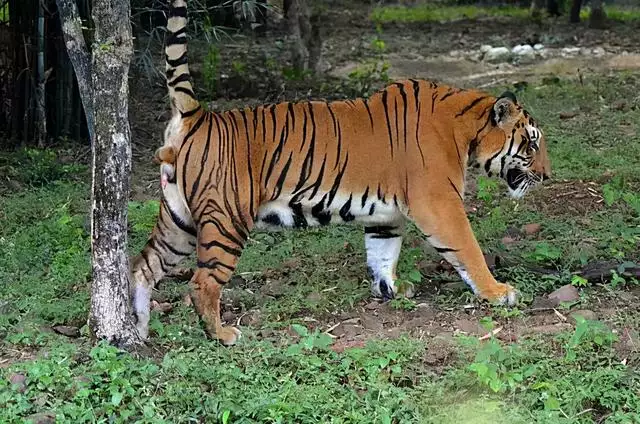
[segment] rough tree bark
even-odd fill
[[[89,325],[96,338],[105,340],[120,347],[129,347],[141,343],[133,322],[129,291],[129,269],[127,251],[127,206],[129,194],[129,177],[131,165],[130,132],[128,120],[128,73],[133,51],[133,44],[130,21],[130,5],[129,1],[109,0],[94,0],[92,15],[95,27],[90,66],[87,70],[89,52],[83,49],[84,42],[75,37],[78,21],[74,21],[73,13],[65,15],[64,11],[74,11],[73,0],[57,0],[65,34],[66,43],[70,50],[80,87],[84,87],[83,102],[85,110],[94,111],[91,119],[94,123],[92,144],[93,164],[91,220],[93,277]],[[87,122],[91,118],[87,112]]]
[[[45,21],[43,0],[38,0],[37,29],[37,70],[36,75],[37,81],[35,89],[36,131],[36,135],[38,147],[45,148],[47,137],[47,123],[45,89],[46,80],[44,60],[45,41],[44,43]]]
[[[307,0],[290,0],[286,9],[286,15],[287,23],[292,42],[292,62],[294,68],[302,71],[307,70],[318,71],[321,55],[321,41],[317,15],[311,17]]]
[[[591,0],[590,4],[591,10],[589,18],[589,27],[599,29],[604,29],[606,26],[607,17],[603,5],[603,0]]]
[[[570,16],[569,19],[570,23],[579,23],[580,21],[580,15],[582,4],[582,0],[573,0],[570,12]]]

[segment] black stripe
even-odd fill
[[[239,249],[233,248],[226,245],[222,243],[217,240],[213,240],[209,242],[204,242],[200,243],[200,246],[206,249],[210,249],[215,247],[220,249],[224,251],[229,254],[236,256],[240,256],[241,252],[241,250]]]
[[[463,198],[460,192],[451,179],[451,178],[448,177],[448,179],[451,185],[460,199],[462,202],[463,200]]]
[[[187,52],[185,51],[179,58],[175,59],[171,59],[166,55],[165,54],[166,58],[165,59],[167,64],[172,67],[175,68],[179,66],[183,65],[187,63]]]
[[[330,206],[332,202],[334,197],[338,190],[340,185],[340,182],[343,176],[347,166],[349,157],[347,152],[347,154],[342,168],[339,172],[334,181],[332,188],[330,189],[328,201],[327,206],[328,207]]]
[[[455,117],[459,117],[463,115],[472,109],[472,108],[485,99],[489,97],[487,96],[482,96],[477,98],[468,105],[463,108],[459,113],[457,113]]]
[[[250,189],[250,214],[252,219],[256,217],[254,209],[254,185],[252,168],[251,151],[251,139],[249,135],[248,122],[245,110],[239,110],[242,117],[245,130],[245,134],[247,146],[247,150],[248,158],[247,160]]]
[[[382,102],[385,114],[385,119],[387,127],[390,147],[391,151],[391,157],[393,157],[393,150],[392,129],[390,123],[387,101],[388,92],[385,90],[382,95]]]
[[[186,94],[192,98],[192,99],[197,100],[195,95],[194,93],[191,89],[183,87],[176,87],[172,89],[176,92],[180,92]]]
[[[422,161],[423,167],[427,166],[426,165],[424,156],[420,142],[419,136],[420,122],[421,108],[421,104],[419,101],[419,94],[420,86],[419,81],[411,80],[413,84],[417,117],[416,130],[416,143],[420,153]]]
[[[369,187],[367,186],[364,194],[363,194],[361,202],[362,208],[364,208],[368,197]]]
[[[369,214],[369,216],[372,216],[374,214],[375,210],[376,203],[372,203],[370,207]]]
[[[187,7],[185,6],[176,7],[170,6],[169,9],[169,19],[173,17],[179,17],[186,18],[187,16]]]
[[[374,127],[372,114],[368,104],[368,101],[366,100],[361,99],[364,105],[369,117],[370,121],[371,129],[373,130]]]
[[[403,115],[404,128],[403,126],[404,134],[404,139],[405,151],[406,153],[407,147],[407,116],[408,108],[407,95],[405,89],[404,84],[400,83],[396,83],[399,88],[402,100],[404,112]]]
[[[208,158],[208,154],[210,146],[211,137],[213,121],[211,118],[211,114],[208,114],[209,124],[207,132],[207,139],[201,159],[200,168],[198,174],[193,183],[187,204],[191,205],[199,187],[202,175],[205,168],[206,162]]]
[[[184,232],[193,236],[196,237],[197,235],[196,229],[192,227],[187,225],[179,216],[174,213],[165,201],[162,201],[167,211],[169,212],[171,219],[178,228]]]
[[[202,222],[201,225],[202,228],[207,225],[211,224],[217,229],[218,233],[230,241],[234,242],[238,246],[243,246],[243,241],[235,236],[221,224],[221,223],[214,219],[207,219]]]
[[[216,259],[212,259],[205,262],[198,260],[197,263],[197,268],[213,269],[213,270],[217,269],[221,267],[233,272],[235,270],[235,266],[228,265],[223,263]],[[219,284],[224,284],[227,282],[222,280],[212,274],[209,275],[214,278]]]
[[[290,153],[290,155],[276,183],[275,187],[274,192],[270,200],[274,200],[279,197],[280,194],[282,190],[292,159],[292,153]]]
[[[349,198],[341,208],[339,212],[339,214],[341,217],[345,222],[349,222],[355,219],[354,215],[350,213],[352,198],[352,193]]]
[[[190,75],[187,73],[183,73],[172,80],[167,82],[168,87],[175,87],[178,83],[183,82],[189,82],[190,80]]]
[[[438,253],[443,254],[443,253],[456,252],[459,250],[457,249],[456,249],[445,247],[435,247],[434,245],[434,248]]]

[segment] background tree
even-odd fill
[[[607,16],[606,15],[603,4],[603,0],[591,0],[590,3],[591,10],[589,18],[589,26],[593,28],[602,29],[606,27]]]
[[[94,121],[92,144],[93,169],[91,219],[93,280],[92,284],[89,326],[96,337],[120,346],[130,346],[140,342],[132,317],[129,292],[129,271],[127,251],[127,208],[129,196],[129,177],[131,165],[130,131],[128,120],[128,74],[133,51],[133,40],[131,30],[129,1],[94,0],[92,12],[94,27],[94,42],[90,54],[82,37],[81,23],[74,0],[57,0],[65,39],[82,92],[88,122]]]

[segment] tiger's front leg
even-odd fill
[[[489,270],[465,212],[463,204],[459,197],[455,194],[451,196],[444,195],[436,201],[423,202],[419,205],[411,207],[411,217],[417,225],[427,236],[429,242],[457,271],[463,280],[474,292],[479,298],[487,300],[492,303],[514,305],[517,300],[517,294],[515,289],[509,285],[497,282]]]
[[[241,335],[240,331],[233,327],[222,326],[220,305],[221,293],[225,284],[229,281],[236,267],[247,237],[249,229],[234,219],[222,216],[210,216],[200,224],[198,235],[197,255],[198,259],[197,268],[191,280],[192,291],[191,296],[196,310],[203,321],[208,335],[212,338],[218,339],[223,344],[228,346],[235,344]]]

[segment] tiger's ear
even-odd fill
[[[493,119],[495,124],[500,125],[505,123],[509,121],[512,117],[516,115],[517,111],[516,107],[517,103],[517,100],[515,96],[512,92],[507,91],[500,96],[496,101],[493,107]]]

